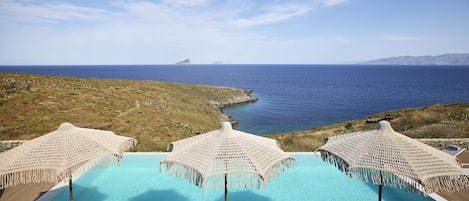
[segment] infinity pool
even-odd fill
[[[159,162],[168,154],[148,154],[126,153],[119,166],[102,169],[98,168],[85,174],[75,181],[73,187],[75,201],[97,200],[112,201],[148,201],[152,200],[171,201],[215,201],[224,200],[224,191],[207,192],[189,183],[185,180],[169,176],[164,171],[159,173]],[[313,154],[292,154],[296,159],[298,165],[295,169],[289,170],[274,179],[264,190],[242,189],[229,189],[229,201],[305,201],[318,200],[322,201],[331,200],[349,200],[353,201],[362,200],[377,200],[377,193],[378,187],[348,177],[333,166],[324,162],[317,156]],[[399,189],[384,187],[383,192],[383,200],[388,201],[417,200],[434,200],[429,197],[411,194]],[[52,201],[69,201],[68,187],[59,189],[60,193]]]

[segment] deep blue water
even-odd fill
[[[85,77],[165,81],[244,88],[253,90],[253,96],[260,99],[257,102],[228,108],[224,111],[239,122],[237,129],[261,135],[282,132],[303,130],[348,120],[360,119],[372,114],[389,110],[410,107],[417,107],[440,103],[469,102],[469,66],[381,66],[359,65],[142,65],[127,65],[123,66],[0,66],[0,72],[17,72],[50,75],[63,75]]]

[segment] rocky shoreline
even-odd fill
[[[235,90],[241,93],[242,95],[237,97],[226,100],[218,101],[209,101],[210,103],[216,107],[220,112],[220,120],[224,122],[224,121],[228,121],[229,122],[233,125],[235,126],[238,122],[230,116],[225,113],[223,109],[227,107],[235,106],[238,105],[251,103],[256,102],[259,98],[255,98],[251,95],[253,91],[248,89],[240,89],[232,88],[230,89]]]

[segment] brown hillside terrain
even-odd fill
[[[146,81],[96,79],[87,79],[71,77],[45,76],[20,74],[0,74],[0,140],[22,139],[26,140],[31,139],[55,130],[62,122],[69,122],[79,127],[93,128],[113,131],[117,134],[132,137],[139,141],[135,151],[165,151],[168,144],[173,141],[220,128],[220,122],[224,119],[220,108],[227,105],[254,101],[246,90],[224,87],[218,87],[173,83]]]
[[[458,139],[461,138],[469,138],[469,103],[457,103],[455,104],[441,104],[424,107],[402,109],[379,113],[368,117],[364,119],[345,122],[327,126],[319,127],[311,130],[271,135],[270,137],[278,140],[284,150],[291,151],[314,151],[326,142],[328,137],[334,135],[375,128],[378,120],[385,119],[390,122],[394,130],[410,137],[420,139],[425,139],[423,142],[440,149],[450,143],[455,143],[466,148],[469,144],[469,139]],[[455,139],[450,141],[446,138]],[[426,140],[429,138],[433,140]]]

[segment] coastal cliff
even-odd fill
[[[139,142],[134,151],[166,151],[167,145],[173,141],[213,130],[219,129],[221,122],[227,120],[227,116],[223,114],[222,108],[230,105],[251,102],[257,100],[250,95],[251,91],[242,89],[233,88],[162,82],[125,80],[96,79],[55,76],[47,76],[20,74],[0,74],[0,140],[29,140],[55,130],[62,122],[70,122],[77,126],[82,127],[110,130],[117,134],[135,138]]]

